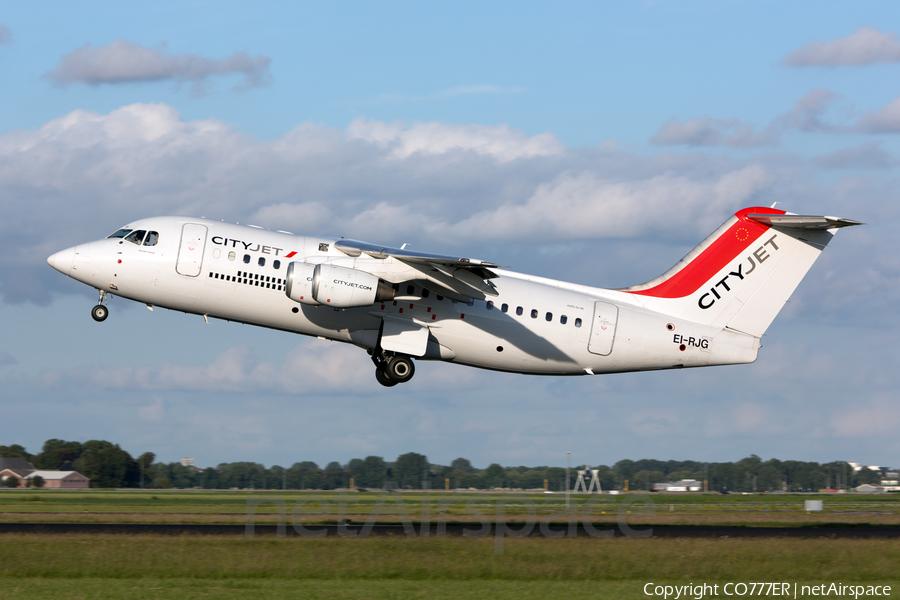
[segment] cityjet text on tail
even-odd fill
[[[516,273],[485,260],[430,254],[342,239],[308,237],[197,218],[168,216],[143,219],[129,224],[104,239],[80,244],[50,256],[47,263],[62,273],[99,290],[99,300],[91,315],[100,323],[108,317],[107,299],[110,294],[154,306],[354,344],[368,352],[375,364],[375,378],[385,387],[408,381],[415,374],[414,360],[435,360],[507,372],[544,375],[581,375],[749,363],[756,359],[762,335],[838,229],[861,223],[836,217],[796,215],[772,208],[752,207],[736,213],[666,273],[649,282],[623,289],[604,289]]]

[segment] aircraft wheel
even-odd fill
[[[391,387],[399,383],[389,378],[385,371],[380,368],[376,368],[375,375],[377,382],[386,387]]]
[[[403,356],[396,356],[388,362],[386,370],[389,378],[399,383],[405,382],[411,379],[415,372],[414,362],[410,358]]]
[[[109,313],[108,308],[102,305],[97,305],[91,309],[91,315],[94,320],[98,322],[102,322],[107,318]]]

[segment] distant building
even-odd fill
[[[872,471],[881,471],[882,467],[874,465],[864,465],[860,463],[852,462],[848,462],[846,463],[852,467],[853,473],[857,473],[859,471],[863,469],[868,469]]]
[[[856,492],[869,493],[883,493],[886,489],[882,486],[871,484],[864,484],[855,488]]]
[[[181,461],[181,465],[185,467],[193,467],[195,463],[195,462],[194,458],[182,458]]]
[[[26,474],[22,474],[22,470],[5,469],[0,472],[0,478],[5,479],[11,476],[16,477],[19,481],[18,488],[23,488],[27,486],[27,482],[35,477],[41,477],[43,480],[43,488],[54,489],[81,489],[90,487],[90,480],[86,477],[75,471],[31,470],[29,470]]]
[[[881,485],[886,488],[886,491],[900,491],[900,473],[891,471],[888,471],[885,475],[885,479],[881,479]]]
[[[656,491],[665,492],[675,492],[702,491],[703,487],[702,482],[690,479],[683,479],[677,482],[659,483],[655,483],[653,487]]]
[[[10,476],[14,476],[21,479],[25,477],[30,473],[36,470],[33,464],[23,458],[0,458],[0,472],[3,478]]]
[[[90,480],[76,471],[36,470],[25,478],[27,480],[40,476],[44,481],[43,487],[47,489],[85,489],[90,487]]]

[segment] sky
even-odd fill
[[[46,439],[109,439],[135,455],[151,450],[165,463],[193,456],[200,467],[238,460],[283,465],[420,452],[439,465],[465,456],[477,467],[566,464],[612,464],[621,459],[732,461],[748,456],[900,467],[900,353],[894,336],[900,327],[900,254],[897,247],[900,142],[900,6],[878,2],[647,2],[330,2],[156,2],[152,6],[114,2],[29,4],[0,2],[0,390],[0,444],[21,444],[36,453]],[[313,235],[342,236],[428,252],[473,256],[537,275],[609,288],[640,284],[664,272],[736,211],[774,204],[793,213],[836,215],[868,224],[840,231],[763,338],[759,359],[753,365],[589,377],[551,378],[497,373],[422,361],[412,382],[386,390],[375,382],[369,356],[355,347],[171,312],[113,298],[109,320],[99,325],[89,317],[97,292],[49,268],[45,257],[59,250],[104,237],[133,219],[166,214],[202,216]]]

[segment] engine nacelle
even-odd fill
[[[324,263],[315,265],[304,262],[292,262],[287,268],[285,292],[287,296],[296,302],[312,305],[327,305],[337,308],[360,307],[394,299],[394,289],[374,275],[358,270]]]

